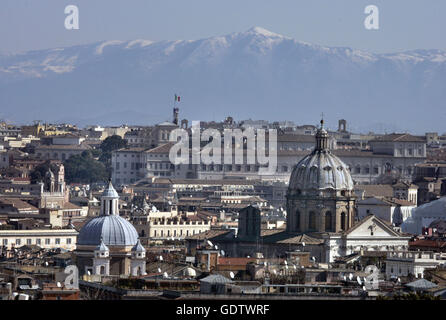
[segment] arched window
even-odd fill
[[[296,220],[295,222],[296,230],[300,230],[300,211],[298,210],[296,210],[295,218]]]
[[[328,210],[325,214],[325,231],[329,232],[332,231],[332,213],[329,211]]]
[[[346,213],[344,212],[342,212],[340,216],[341,230],[344,231],[345,231],[346,225]]]
[[[309,229],[311,230],[315,230],[316,228],[316,216],[315,212],[311,211],[310,210],[309,217]]]
[[[101,275],[105,275],[105,266],[100,266],[100,273]]]

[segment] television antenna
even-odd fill
[[[233,272],[231,270],[230,275],[231,279],[234,279],[235,276]]]

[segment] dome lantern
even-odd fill
[[[324,121],[322,118],[320,122],[322,124],[321,125],[316,134],[316,146],[315,150],[320,151],[329,149],[328,144],[329,137],[327,132],[323,127]]]
[[[119,211],[118,207],[119,201],[119,196],[112,184],[110,180],[108,186],[101,195],[101,214],[104,215],[119,215]]]

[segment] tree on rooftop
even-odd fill
[[[65,170],[65,180],[69,183],[91,183],[107,181],[109,177],[109,175],[104,164],[94,159],[91,152],[87,150],[80,155],[76,155],[72,156],[64,162]]]
[[[57,169],[56,165],[50,163],[50,161],[47,161],[35,167],[33,171],[32,170],[30,174],[31,182],[33,183],[37,183],[43,181],[44,178],[49,169],[51,169],[53,173],[57,173]]]

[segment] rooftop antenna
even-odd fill
[[[211,246],[212,248],[213,244],[211,241],[207,240],[207,244]]]
[[[87,273],[88,276],[92,275],[91,274],[90,270],[88,270]]]
[[[61,283],[59,282],[57,282],[57,287],[61,288]]]
[[[357,277],[357,281],[359,285],[362,285],[362,281],[360,277],[358,275]]]
[[[233,272],[231,270],[230,275],[231,279],[234,279],[235,276]]]
[[[161,261],[163,261],[163,258],[161,254],[159,257],[160,262]]]
[[[352,280],[353,279],[353,275],[351,272],[349,275],[349,280]]]
[[[158,273],[161,273],[162,272],[160,267],[159,269],[158,267]]]
[[[163,275],[164,278],[168,278],[168,276],[167,272],[164,272]]]
[[[225,251],[223,250],[220,251],[222,256],[224,256],[225,255]]]

